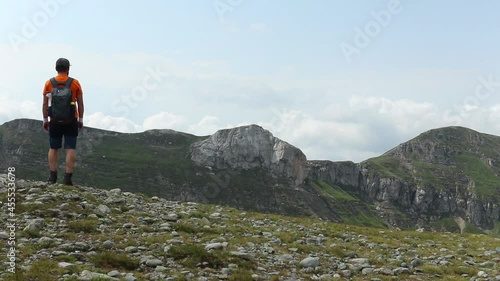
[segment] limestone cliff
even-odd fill
[[[196,163],[200,165],[212,167],[218,169],[235,169],[240,168],[244,169],[259,168],[269,169],[274,175],[289,177],[293,178],[297,185],[303,182],[305,175],[306,156],[297,148],[275,137],[268,131],[257,125],[252,125],[218,131],[204,140],[194,143],[192,147],[191,159]]]

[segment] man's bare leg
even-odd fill
[[[48,181],[51,184],[56,182],[57,180],[57,160],[58,150],[56,149],[49,149],[48,155],[48,159],[49,165],[50,175]]]

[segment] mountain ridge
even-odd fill
[[[461,231],[469,230],[449,223],[450,219],[465,221],[468,228],[476,231],[475,227],[493,230],[499,227],[498,179],[500,156],[495,149],[500,146],[500,138],[462,127],[445,127],[427,131],[379,156],[357,163],[350,161],[310,160],[296,147],[273,136],[272,133],[257,125],[248,125],[219,131],[209,136],[198,136],[170,130],[152,130],[131,134],[86,128],[79,140],[79,160],[76,172],[85,175],[85,184],[110,188],[116,186],[176,200],[223,204],[248,210],[320,217],[334,221],[352,222],[359,224],[411,228],[416,226]],[[39,120],[12,120],[0,126],[0,137],[6,132],[0,143],[0,160],[17,164],[26,173],[38,179],[46,173],[35,173],[36,167],[45,165],[46,144]],[[109,167],[113,167],[113,180],[109,180]],[[29,156],[38,159],[27,164]]]

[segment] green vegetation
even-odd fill
[[[455,221],[453,217],[444,217],[431,223],[431,227],[436,230],[439,231],[449,231],[457,233],[460,233],[460,228],[456,222]]]
[[[363,163],[365,163],[382,177],[386,177],[404,179],[408,179],[409,175],[407,170],[403,168],[400,161],[390,156],[383,155],[378,157],[372,158]]]
[[[497,202],[500,201],[500,179],[494,171],[487,165],[476,156],[468,154],[460,155],[456,156],[457,162],[457,168],[463,171],[467,175],[472,178],[475,183],[476,189],[479,195],[484,198],[493,199],[493,202]]]
[[[326,197],[330,197],[334,199],[345,201],[358,201],[360,200],[352,196],[339,187],[334,185],[330,185],[330,184],[322,180],[318,180],[311,183],[314,189]]]
[[[138,259],[130,257],[130,256],[124,253],[120,253],[109,251],[98,253],[92,256],[91,257],[91,261],[96,266],[100,268],[111,269],[115,269],[134,270],[138,268],[140,263]]]
[[[231,274],[228,280],[231,281],[253,281],[252,274],[250,271],[246,270],[238,270],[238,271]]]
[[[58,266],[58,262],[45,259],[40,259],[42,260],[35,261],[29,269],[25,270],[20,268],[16,269],[16,274],[10,274],[3,280],[8,281],[16,281],[20,280],[25,281],[54,281],[54,276],[58,276],[63,274],[65,270]]]
[[[178,261],[182,264],[189,267],[195,267],[199,264],[204,263],[207,267],[216,268],[220,268],[224,265],[224,261],[220,253],[213,253],[209,252],[199,245],[183,245],[179,246],[174,246],[170,248],[168,252],[168,256]]]
[[[92,233],[97,232],[98,219],[86,218],[86,219],[82,219],[70,221],[68,222],[68,226],[71,231],[75,232],[79,232]]]

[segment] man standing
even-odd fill
[[[57,76],[48,80],[45,84],[43,92],[43,104],[42,108],[43,118],[43,129],[49,132],[49,140],[50,148],[48,153],[49,171],[50,171],[48,183],[53,184],[57,182],[57,157],[58,149],[62,148],[62,139],[64,135],[64,148],[66,152],[66,164],[64,180],[64,184],[68,185],[72,185],[73,168],[76,160],[76,145],[78,133],[83,127],[83,119],[84,109],[82,88],[78,80],[73,78],[69,77],[70,62],[64,58],[59,58],[56,62],[56,66]]]

